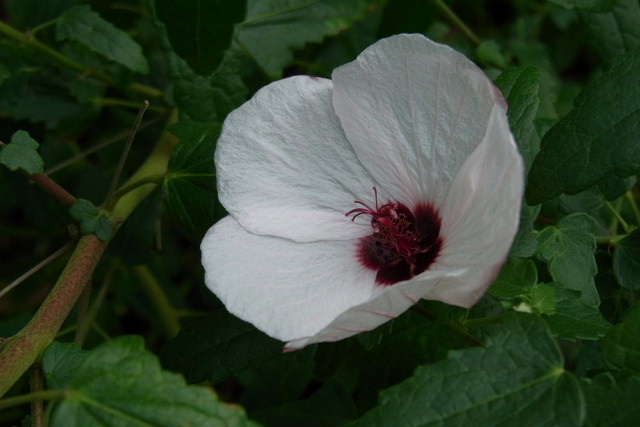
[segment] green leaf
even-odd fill
[[[536,312],[548,315],[553,315],[556,311],[556,295],[553,288],[546,284],[536,284],[531,290],[530,294],[531,306]]]
[[[229,406],[219,401],[209,388],[204,387],[188,386],[178,374],[162,371],[156,357],[145,350],[143,338],[136,336],[130,336],[112,340],[89,352],[78,367],[69,384],[69,394],[55,409],[51,423],[53,427],[133,426],[219,425],[230,426],[255,426],[238,407]]]
[[[20,169],[24,170],[27,174],[35,174],[43,172],[44,164],[43,160],[37,151],[39,144],[34,140],[30,136],[27,131],[19,130],[12,135],[10,144],[5,145],[0,148],[0,163],[4,165],[8,168],[13,171]]]
[[[529,174],[526,198],[529,204],[537,204],[554,197],[561,193],[575,194],[611,176],[626,177],[640,173],[640,152],[637,148],[638,129],[637,125],[640,121],[640,98],[638,91],[640,87],[640,48],[614,61],[610,69],[592,81],[575,100],[574,109],[547,132],[542,140],[540,152],[536,158]]]
[[[494,40],[484,40],[476,49],[476,54],[479,60],[487,64],[500,68],[507,68],[508,62],[506,58],[502,52],[502,47]]]
[[[110,243],[108,251],[121,260],[124,264],[131,265],[137,265],[146,263],[150,260],[156,239],[158,230],[160,218],[163,212],[163,195],[161,189],[157,188],[140,203],[133,212],[120,227],[118,232]]]
[[[278,358],[270,361],[256,369],[251,369],[240,374],[239,380],[246,387],[240,402],[251,414],[257,409],[283,404],[296,399],[302,395],[312,381],[315,367],[315,363],[312,359],[304,360]]]
[[[319,390],[315,391],[307,398],[288,402],[281,405],[269,407],[252,412],[252,417],[266,425],[281,427],[322,426],[345,426],[359,414],[354,397],[354,372],[343,368],[325,382]]]
[[[338,0],[313,1],[303,0],[249,0],[246,20],[238,25],[238,41],[251,55],[270,78],[275,79],[282,77],[282,70],[293,62],[293,51],[311,42],[320,43],[325,36],[333,35],[350,27],[354,22],[361,19],[374,8],[382,6],[382,0],[354,0],[350,1]]]
[[[636,304],[626,315],[623,322],[614,326],[602,340],[603,355],[606,365],[614,369],[625,370],[629,370],[636,373],[640,373],[640,304]]]
[[[52,20],[58,17],[66,10],[76,4],[79,0],[51,0],[44,2],[40,0],[5,0],[4,3],[10,17],[9,22],[14,26],[20,29],[27,30],[45,22]]]
[[[42,362],[43,371],[47,381],[48,388],[55,389],[64,389],[69,388],[72,380],[81,363],[85,360],[89,352],[80,348],[74,343],[62,343],[54,341],[47,349],[43,355]]]
[[[635,291],[640,290],[640,230],[635,230],[619,242],[616,247],[613,258],[613,270],[618,283],[624,288]]]
[[[540,138],[534,126],[534,122],[540,102],[539,94],[540,84],[540,73],[538,68],[531,66],[509,68],[496,79],[496,84],[500,89],[507,100],[509,123],[525,163],[525,170],[528,171],[539,150]]]
[[[101,240],[106,241],[110,238],[114,230],[114,224],[107,218],[105,213],[102,212],[89,201],[85,199],[78,199],[74,205],[69,208],[70,215],[79,222],[81,234],[83,235],[94,234]]]
[[[611,326],[603,317],[598,309],[581,301],[579,292],[567,289],[556,283],[539,284],[533,289],[539,289],[535,299],[532,291],[531,299],[533,307],[544,305],[546,309],[553,307],[552,311],[539,310],[554,335],[567,339],[596,339],[603,336],[610,330]],[[545,291],[544,295],[540,294],[541,289]],[[539,302],[533,302],[536,298]],[[540,297],[545,299],[540,301]]]
[[[217,122],[222,122],[228,113],[242,104],[246,99],[248,91],[240,76],[241,60],[240,56],[244,54],[237,49],[230,49],[225,54],[223,63],[213,75],[205,77],[194,72],[185,61],[172,52],[168,52],[169,66],[169,76],[174,85],[173,89],[175,101],[180,110],[180,120],[185,121],[194,121],[206,123]]]
[[[609,201],[614,200],[622,196],[634,186],[638,179],[634,176],[626,178],[622,178],[614,176],[599,183],[598,188],[604,199]]]
[[[218,381],[237,375],[248,369],[260,366],[268,361],[281,358],[291,358],[305,360],[313,357],[316,348],[312,345],[307,349],[293,353],[283,354],[284,343],[269,337],[250,324],[235,317],[222,308],[215,311],[204,319],[193,323],[181,330],[177,337],[168,342],[162,350],[160,355],[163,365],[172,370],[181,372],[189,382]]]
[[[245,18],[246,0],[192,0],[177,2],[170,0],[155,0],[155,10],[158,18],[165,26],[169,41],[175,53],[185,60],[196,73],[203,75],[210,75],[222,62],[224,51],[230,47],[234,25]]]
[[[149,72],[149,67],[146,59],[139,44],[132,39],[129,35],[102,18],[87,5],[71,7],[58,19],[56,27],[56,36],[58,40],[68,40],[77,42],[107,58],[133,71],[145,74]]]
[[[180,138],[180,142],[174,150],[169,161],[167,174],[163,187],[163,191],[169,212],[183,230],[186,236],[195,241],[199,242],[210,227],[226,213],[217,198],[214,158],[215,145],[221,129],[220,124],[211,124],[191,122],[181,122],[171,127],[172,131]]]
[[[535,264],[532,260],[527,260],[515,257],[509,257],[501,269],[500,273],[491,286],[488,293],[497,298],[513,298],[524,294],[528,294],[537,281],[537,270]]]
[[[549,2],[570,10],[576,9],[580,10],[591,11],[606,11],[611,9],[615,1],[616,0],[549,0]]]
[[[540,89],[540,73],[538,68],[533,66],[511,68],[501,74],[496,80],[496,84],[501,90],[507,101],[509,123],[523,158],[525,166],[527,172],[539,150],[540,142],[540,136],[535,128],[534,123],[540,103],[539,93]],[[511,249],[511,255],[515,256],[528,257],[534,254],[537,245],[536,238],[533,232],[534,228],[534,221],[541,208],[528,206],[523,203],[521,210],[521,218],[518,231]]]
[[[593,277],[597,272],[597,266],[595,261],[594,252],[596,248],[596,242],[593,233],[597,231],[599,227],[595,219],[583,213],[577,213],[565,217],[559,221],[557,225],[545,227],[538,235],[539,246],[538,253],[546,263],[553,279],[569,289],[576,290],[582,292],[581,301],[596,308],[599,304],[599,298]]]
[[[356,425],[369,427],[399,425],[406,427],[466,426],[473,425],[510,426],[537,426],[581,425],[584,415],[584,402],[578,381],[571,373],[564,371],[562,355],[543,323],[530,315],[512,315],[502,326],[501,330],[487,341],[485,348],[476,348],[450,352],[447,360],[438,363],[417,368],[413,377],[381,393],[379,406],[370,411],[357,421]]]
[[[541,209],[541,205],[529,206],[523,203],[521,209],[519,228],[514,239],[509,255],[526,258],[527,257],[533,256],[537,248],[537,237],[534,231],[534,223]]]
[[[596,53],[602,58],[607,61],[620,56],[631,51],[640,46],[640,4],[635,0],[614,0],[613,7],[610,11],[598,13],[581,12],[579,15],[586,28],[586,37],[591,43]]]
[[[591,427],[630,426],[640,426],[640,406],[637,399],[640,388],[640,377],[636,376],[616,380],[610,373],[603,373],[589,380],[583,380],[583,386],[587,403],[587,420],[585,425]]]
[[[56,75],[52,69],[44,67],[35,71],[30,70],[27,63],[18,63],[12,70],[12,75],[8,77],[0,87],[0,110],[12,118],[18,120],[24,119],[34,123],[44,123],[48,129],[74,131],[86,124],[87,120],[95,116],[99,109],[96,104],[79,104],[65,89],[61,90],[61,76]]]

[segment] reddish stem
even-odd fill
[[[68,207],[72,206],[77,200],[75,196],[74,196],[50,178],[44,174],[41,173],[37,174],[33,174],[28,176],[33,182],[37,184],[61,203],[65,206]]]
[[[51,343],[88,282],[106,247],[106,243],[102,241],[94,235],[86,235],[80,239],[68,263],[56,284],[30,322],[16,335],[8,339],[3,343],[0,353],[0,396],[4,395],[41,355],[46,348]]]

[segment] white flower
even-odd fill
[[[218,296],[230,312],[273,337],[287,342],[286,349],[298,349],[310,343],[339,340],[373,328],[397,316],[424,297],[468,308],[481,297],[502,266],[517,229],[523,186],[523,163],[509,129],[504,98],[480,69],[458,52],[418,35],[400,35],[381,40],[368,48],[355,61],[334,70],[331,80],[300,75],[270,84],[226,118],[215,154],[219,198],[230,214],[207,232],[201,246],[206,285]]]

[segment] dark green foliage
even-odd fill
[[[40,352],[46,398],[56,399],[42,424],[56,426],[172,426],[176,425],[297,427],[366,426],[640,426],[637,396],[640,385],[640,195],[637,182],[640,166],[640,7],[638,0],[484,0],[444,1],[462,24],[435,2],[415,0],[153,0],[0,0],[0,164],[0,290],[81,234],[95,234],[109,245],[86,290],[59,331],[46,332],[54,343]],[[314,344],[300,351],[283,353],[284,344],[230,314],[205,286],[198,245],[209,228],[228,213],[218,200],[214,153],[226,116],[275,79],[301,74],[330,78],[333,69],[355,58],[364,48],[385,36],[418,31],[465,54],[491,77],[507,102],[509,124],[524,161],[527,185],[518,231],[504,265],[484,297],[470,310],[424,299],[402,315],[374,329],[338,342]],[[65,268],[69,255],[65,253],[0,298],[0,329],[6,342],[41,339],[21,329],[31,320],[48,321],[35,313]],[[9,399],[30,392],[26,371],[0,401],[0,425],[32,425],[29,404],[13,405]],[[151,103],[134,138],[114,200],[101,206],[141,104],[146,98]],[[69,210],[28,178],[42,172],[79,199]]]

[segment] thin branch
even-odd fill
[[[93,153],[113,144],[128,136],[130,132],[127,131],[106,140],[96,145],[85,150],[74,156],[51,167],[44,172],[45,175],[50,175],[88,156]],[[138,129],[139,130],[143,129],[165,118],[162,116],[157,116],[157,117],[141,124]]]
[[[634,194],[635,193],[631,190],[627,192],[625,196],[631,207],[634,213],[637,225],[640,225],[640,208],[635,198]]]
[[[0,291],[0,299],[14,288],[20,284],[47,265],[56,259],[69,249],[73,244],[70,242],[65,245],[52,254],[20,276],[7,286]]]
[[[44,390],[39,392],[33,393],[24,394],[0,400],[0,411],[11,407],[20,405],[34,401],[41,400],[60,400],[67,396],[68,392],[65,390]]]
[[[474,32],[463,22],[443,0],[431,0],[432,2],[450,22],[455,27],[468,39],[476,46],[479,46],[481,43],[480,39],[476,36]]]
[[[613,215],[616,221],[620,223],[624,229],[626,233],[631,233],[631,228],[629,225],[621,215],[619,211],[622,203],[622,199],[616,200],[616,207],[613,206],[609,201],[605,201],[604,204],[610,211]],[[611,229],[612,234],[615,234],[615,230]]]
[[[129,152],[145,111],[149,105],[149,101],[145,99],[138,113],[132,129],[131,130],[117,166],[107,195],[105,205],[110,207],[113,194],[117,186],[122,171]]]

